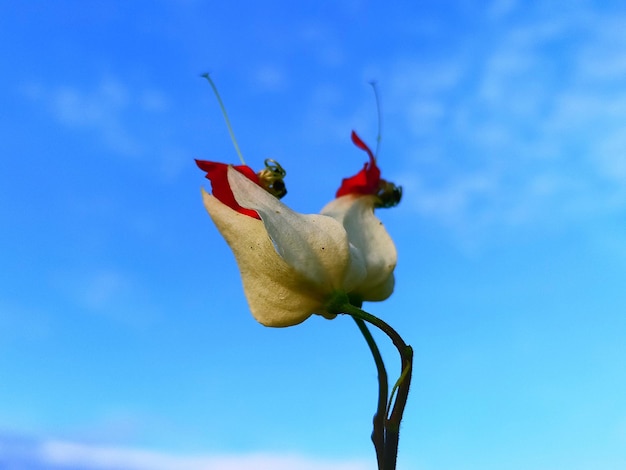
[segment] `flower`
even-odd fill
[[[361,171],[352,177],[348,178],[342,180],[342,184],[336,194],[337,198],[348,194],[363,195],[375,195],[378,199],[375,203],[374,207],[393,207],[399,203],[402,195],[402,188],[380,178],[380,170],[377,166],[375,157],[369,148],[353,130],[350,136],[354,144],[358,147],[367,152],[369,160]]]
[[[352,177],[344,179],[336,194],[336,198],[322,209],[321,214],[329,216],[341,222],[348,235],[349,240],[365,258],[366,275],[350,294],[361,301],[381,301],[389,297],[393,291],[395,281],[393,273],[397,262],[397,253],[393,241],[380,221],[374,214],[374,207],[391,207],[399,203],[402,189],[380,178],[380,172],[373,153],[353,130],[351,137],[355,145],[368,153],[369,160],[361,171]]]
[[[360,173],[342,183],[342,188],[349,187],[340,196],[325,207],[321,214],[300,214],[290,209],[267,191],[250,168],[246,166],[232,166],[220,163],[199,161],[198,166],[206,171],[212,185],[213,195],[203,190],[204,204],[216,226],[234,253],[241,275],[245,294],[251,311],[256,320],[266,326],[279,327],[296,325],[315,313],[333,319],[336,315],[327,311],[328,300],[338,293],[356,296],[361,300],[383,300],[393,292],[393,272],[397,256],[393,242],[373,212],[379,201],[379,172],[372,155],[370,161]],[[364,187],[361,183],[362,171],[366,173]]]

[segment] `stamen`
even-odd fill
[[[280,199],[287,194],[287,190],[283,180],[286,175],[286,172],[279,163],[272,159],[266,159],[264,162],[266,167],[258,173],[260,185],[271,194]]]
[[[378,191],[376,195],[378,199],[378,203],[374,207],[381,208],[390,208],[398,205],[401,200],[402,196],[402,187],[394,184],[385,180],[381,179],[379,185]]]
[[[207,80],[212,88],[217,99],[227,126],[230,135],[234,145],[236,151],[243,165],[246,165],[245,161],[239,147],[236,139],[226,110],[219,93],[213,81],[208,73],[200,75]]]
[[[381,131],[382,124],[382,120],[380,102],[377,86],[377,81],[373,80],[368,83],[372,86],[374,92],[377,112],[378,131],[377,136],[375,154],[374,152],[375,159],[377,159],[381,140],[382,140],[382,129]]]

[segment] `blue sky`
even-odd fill
[[[393,325],[416,350],[414,382],[400,439],[400,468],[422,470],[620,469],[626,467],[626,293],[626,34],[626,7],[611,1],[531,2],[512,1],[322,2],[76,1],[8,1],[0,3],[0,122],[0,266],[0,466],[35,469],[298,469],[373,470],[375,456],[368,437],[376,398],[375,369],[364,342],[350,320],[313,318],[292,329],[267,329],[256,323],[248,311],[233,256],[203,209],[199,189],[207,185],[193,158],[238,162],[213,93],[199,74],[210,72],[220,90],[248,165],[259,168],[265,158],[275,158],[288,170],[286,203],[300,212],[316,212],[332,198],[342,178],[356,173],[365,156],[349,142],[352,129],[373,146],[378,126],[370,80],[377,80],[382,104],[382,139],[379,162],[384,176],[405,188],[400,206],[379,212],[398,248],[397,287],[391,299],[365,307]],[[395,352],[380,338],[391,373],[397,373]]]

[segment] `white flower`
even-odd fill
[[[322,209],[321,214],[332,217],[341,223],[347,233],[350,244],[355,247],[364,259],[366,276],[348,293],[365,301],[379,301],[384,300],[392,294],[395,281],[393,273],[397,262],[397,254],[394,243],[382,223],[374,214],[374,208],[378,201],[377,196],[369,195],[350,194],[333,200]]]
[[[257,212],[261,220],[242,214],[203,190],[204,204],[215,224],[233,251],[241,273],[245,294],[254,317],[265,326],[283,327],[298,324],[314,313],[330,318],[336,316],[326,311],[326,303],[337,293],[351,294],[362,300],[383,300],[393,292],[393,272],[397,257],[394,244],[379,220],[372,214],[377,196],[352,194],[335,199],[323,209],[322,214],[303,215],[295,212],[232,167],[227,168],[228,183],[238,205]]]

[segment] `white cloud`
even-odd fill
[[[139,114],[143,116],[162,112],[168,108],[168,101],[164,94],[154,89],[134,89],[116,78],[102,77],[95,85],[88,88],[71,85],[50,86],[32,82],[23,85],[21,91],[30,101],[48,110],[56,121],[68,128],[95,131],[106,146],[120,155],[136,157],[146,153],[146,144],[132,134],[132,123],[142,121],[134,115]]]
[[[0,299],[0,347],[9,342],[22,345],[26,342],[36,341],[49,337],[51,329],[50,319],[44,312],[13,301],[9,301],[5,299]]]
[[[435,130],[440,125],[443,118],[445,117],[446,111],[443,105],[437,101],[431,100],[432,101],[414,102],[407,111],[409,114],[409,122],[410,130],[417,135],[427,135]]]
[[[144,450],[114,447],[95,446],[62,441],[49,440],[41,443],[33,450],[33,455],[38,463],[44,464],[53,468],[78,467],[83,470],[246,470],[373,470],[372,466],[360,461],[338,461],[310,458],[292,455],[255,454],[242,456],[180,456]]]
[[[99,132],[101,137],[109,147],[123,155],[134,156],[141,154],[143,150],[141,144],[129,134],[123,121],[122,115],[127,110],[131,103],[129,90],[120,82],[114,79],[107,78],[102,80],[94,90],[85,91],[73,86],[62,86],[55,88],[46,88],[39,86],[38,96],[43,104],[49,108],[55,118],[61,123],[70,128],[94,129]]]
[[[168,134],[154,131],[168,126],[164,123],[169,117],[167,112],[170,108],[170,101],[164,92],[150,86],[138,86],[110,76],[103,76],[87,84],[67,84],[55,86],[36,82],[27,82],[20,87],[21,94],[33,104],[49,114],[53,119],[71,132],[93,139],[92,147],[105,149],[111,155],[138,158],[150,158],[152,168],[160,170],[162,179],[169,182],[180,175],[188,162],[190,153],[180,148],[180,144],[170,142]],[[280,86],[285,80],[280,74],[279,70],[261,69],[257,78],[267,88]]]
[[[71,271],[58,272],[53,278],[53,284],[56,286],[74,302],[82,308],[95,312],[103,312],[109,310],[123,299],[128,300],[128,297],[136,287],[129,276],[118,269],[106,268],[89,270],[89,272],[81,271],[77,272]]]
[[[448,91],[456,86],[466,77],[465,62],[464,57],[456,56],[456,57],[430,61],[419,59],[403,59],[394,65],[391,75],[390,88],[396,94],[409,94],[421,98],[425,96],[436,96]]]
[[[413,195],[410,202],[417,211],[425,215],[432,215],[453,222],[459,213],[467,211],[467,206],[475,196],[484,196],[496,190],[496,179],[490,175],[477,173],[460,176],[454,180],[452,184],[441,187],[434,187],[428,184],[423,178],[403,180],[403,186],[405,190]]]
[[[344,54],[340,46],[341,42],[337,38],[332,28],[322,23],[315,23],[311,23],[303,26],[300,30],[300,35],[302,42],[304,48],[310,50],[314,55],[319,65],[327,67],[336,67],[343,64],[344,60]]]
[[[70,269],[53,274],[52,283],[66,298],[70,304],[86,313],[100,315],[121,324],[135,328],[142,328],[151,323],[160,315],[160,308],[149,301],[149,296],[145,296],[145,289],[133,274],[114,267],[103,267],[86,270],[74,270]]]
[[[129,281],[119,272],[111,270],[103,270],[93,274],[87,281],[82,291],[83,301],[89,308],[96,309],[102,309],[107,307],[115,298],[120,296],[125,292],[131,290]]]
[[[156,111],[160,112],[165,111],[169,108],[169,101],[163,93],[157,90],[152,89],[148,89],[142,91],[139,96],[139,101],[141,108],[147,111]]]
[[[494,0],[488,8],[487,12],[488,16],[495,20],[500,19],[505,16],[509,14],[516,8],[517,4],[517,0]]]
[[[623,35],[626,19],[609,11],[591,14],[581,2],[564,11],[535,8],[507,1],[493,3],[490,17],[497,39],[476,49],[459,48],[465,55],[426,62],[422,59],[402,58],[393,67],[390,79],[396,111],[403,110],[410,141],[402,146],[416,149],[410,168],[400,172],[405,180],[405,202],[421,214],[464,232],[476,229],[525,225],[558,224],[562,226],[591,217],[598,213],[615,214],[626,209],[624,182],[626,178],[626,142],[623,124],[626,120],[626,42]],[[432,151],[436,158],[423,158],[424,150]],[[519,15],[508,14],[521,8],[526,9]]]
[[[269,91],[279,91],[285,88],[288,82],[286,72],[277,66],[269,64],[265,64],[258,68],[253,75],[255,85],[262,90]]]
[[[598,165],[599,170],[607,179],[612,180],[623,186],[626,181],[626,125],[607,135],[597,147],[598,153],[593,155],[594,163]]]

